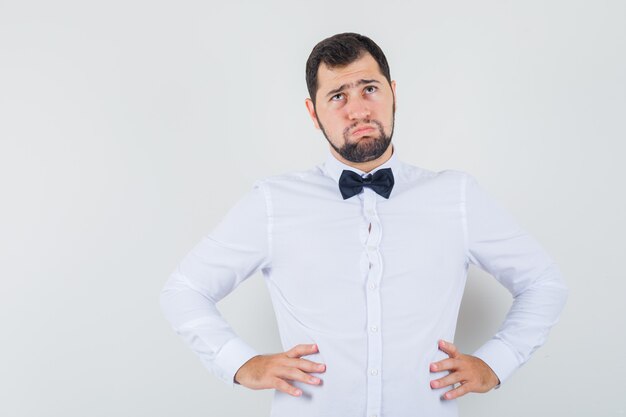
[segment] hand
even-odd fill
[[[460,353],[454,344],[440,340],[439,343],[439,348],[450,356],[448,358],[431,364],[430,368],[431,372],[449,370],[452,372],[439,379],[431,381],[431,388],[440,388],[460,383],[460,386],[445,393],[443,399],[454,399],[464,395],[469,392],[474,392],[483,393],[488,391],[499,384],[500,380],[490,367],[483,361],[477,357]]]
[[[234,377],[235,381],[242,385],[252,389],[276,389],[294,396],[300,396],[303,392],[290,384],[285,380],[296,380],[315,385],[320,384],[322,380],[306,373],[307,372],[325,372],[325,364],[321,364],[299,357],[317,352],[317,345],[300,344],[287,351],[282,353],[266,355],[258,355],[250,359],[239,368]]]

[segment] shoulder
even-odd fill
[[[403,162],[399,174],[402,175],[407,182],[422,182],[463,184],[474,177],[471,174],[463,170],[451,168],[440,170],[433,170]]]
[[[318,181],[323,178],[323,174],[320,168],[317,166],[312,168],[299,170],[286,171],[286,172],[270,175],[263,177],[255,181],[254,186],[262,188],[287,187],[291,185],[306,183],[313,183]]]

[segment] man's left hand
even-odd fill
[[[434,363],[431,363],[430,368],[431,372],[436,372],[448,370],[449,374],[439,379],[431,381],[431,388],[440,388],[460,383],[461,385],[445,393],[443,399],[454,399],[464,395],[469,392],[474,392],[483,393],[489,391],[500,383],[499,379],[493,371],[484,361],[477,357],[460,353],[454,344],[440,340],[438,347],[450,357]]]

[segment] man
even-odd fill
[[[311,169],[261,179],[177,266],[161,293],[161,304],[167,319],[211,371],[231,387],[236,383],[252,389],[276,389],[272,405],[273,417],[364,417],[457,416],[456,398],[471,392],[486,392],[500,385],[542,345],[564,306],[568,290],[556,265],[537,242],[517,225],[514,219],[482,189],[470,174],[454,170],[434,172],[400,161],[392,140],[396,102],[396,83],[390,79],[389,66],[381,49],[368,37],[344,32],[316,44],[307,62],[306,77],[310,97],[304,102],[315,127],[321,130],[330,145],[327,161]],[[513,294],[514,302],[497,334],[471,355],[461,353],[452,342],[469,263],[488,271]],[[256,271],[262,271],[274,305],[284,353],[260,354],[240,338],[218,312],[215,304]]]

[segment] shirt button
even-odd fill
[[[373,369],[369,372],[373,375],[377,375],[378,374],[378,370],[377,369]]]
[[[371,331],[373,332],[377,332],[378,329],[377,326],[371,326]]]
[[[374,211],[371,209],[366,209],[366,213],[368,216],[372,216],[374,215]]]
[[[370,283],[369,286],[370,289],[374,289],[376,288],[376,284],[374,283]]]
[[[371,251],[375,251],[376,250],[376,246],[372,245],[368,245],[367,248],[367,249]]]

